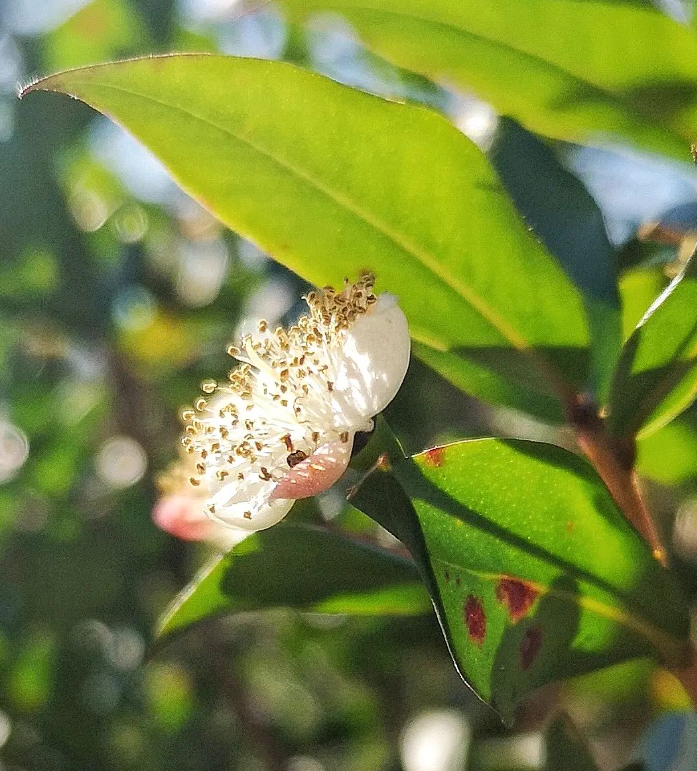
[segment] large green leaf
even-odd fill
[[[233,551],[211,561],[175,599],[159,621],[158,635],[163,638],[181,632],[215,616],[282,606],[323,613],[411,615],[430,611],[431,603],[415,568],[409,560],[338,534],[310,526],[283,523],[273,528],[254,534],[235,547]]]
[[[520,698],[543,684],[636,656],[652,655],[674,662],[682,657],[688,633],[687,607],[670,575],[661,568],[619,511],[595,471],[582,459],[555,446],[515,440],[482,439],[435,448],[408,460],[393,462],[391,472],[383,462],[364,482],[351,502],[385,526],[406,544],[420,567],[432,596],[456,666],[478,694],[508,720]]]
[[[559,400],[569,398],[569,386],[583,386],[587,378],[587,324],[578,292],[555,261],[528,232],[482,153],[446,120],[427,109],[385,101],[284,63],[203,55],[184,55],[143,59],[69,71],[42,80],[28,88],[68,92],[109,115],[133,133],[164,162],[182,187],[226,223],[314,284],[334,283],[369,268],[378,273],[379,287],[396,293],[409,319],[418,354],[458,385],[485,399],[521,408],[550,419],[563,419]]]
[[[612,383],[609,407],[609,426],[614,435],[631,436],[639,432],[645,436],[661,427],[689,406],[697,394],[697,259],[692,257],[681,273],[677,276],[648,310],[624,346]]]
[[[547,136],[585,143],[599,142],[612,137],[626,139],[637,145],[688,160],[697,114],[697,39],[692,31],[665,16],[648,4],[619,3],[614,0],[587,2],[564,0],[320,0],[281,0],[282,4],[301,14],[316,11],[339,13],[354,25],[368,46],[396,64],[444,82],[474,91],[504,114],[511,115],[530,128]]]

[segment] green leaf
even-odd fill
[[[604,402],[607,388],[620,350],[620,307],[616,271],[616,254],[608,238],[602,213],[582,182],[562,164],[551,147],[509,118],[501,118],[488,156],[519,211],[545,246],[559,261],[582,294],[591,329],[592,365],[591,385],[600,404]]]
[[[215,616],[282,606],[321,613],[410,615],[429,612],[431,604],[413,564],[408,560],[372,546],[354,541],[343,535],[306,525],[283,523],[276,527],[251,535],[229,553],[212,561],[175,599],[158,623],[158,636],[167,638]]]
[[[636,468],[639,474],[667,486],[680,484],[697,477],[697,431],[694,425],[694,415],[691,420],[677,419],[637,442],[637,451]]]
[[[613,137],[628,140],[638,146],[688,160],[697,110],[697,78],[693,64],[697,59],[697,40],[692,32],[645,3],[593,2],[569,2],[565,0],[481,0],[460,3],[449,0],[280,0],[295,13],[330,12],[341,14],[355,27],[367,46],[397,65],[474,92],[494,105],[500,113],[514,117],[531,130],[552,137],[583,143],[598,143]]]
[[[521,698],[545,683],[596,669],[618,661],[651,654],[672,662],[681,659],[688,634],[688,615],[685,602],[670,575],[662,569],[616,507],[600,479],[584,460],[555,446],[515,440],[482,439],[435,448],[408,460],[395,462],[391,473],[382,465],[361,486],[351,502],[403,540],[419,566],[434,601],[451,652],[460,672],[475,691],[508,721]]]
[[[693,256],[685,267],[647,311],[624,346],[612,383],[609,406],[609,426],[612,433],[618,436],[632,436],[640,432],[645,436],[662,427],[691,404],[697,394],[697,260]]]
[[[164,162],[181,186],[228,225],[314,284],[334,283],[367,269],[375,270],[382,288],[396,293],[408,318],[417,354],[461,387],[485,399],[527,410],[546,419],[563,420],[561,401],[569,398],[569,389],[586,386],[588,329],[579,293],[552,257],[529,234],[484,155],[462,134],[438,114],[419,107],[397,104],[348,88],[285,63],[202,55],[182,55],[142,59],[70,71],[49,77],[28,88],[68,92],[109,115],[136,136]]]

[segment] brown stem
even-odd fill
[[[634,461],[634,443],[614,439],[607,434],[604,423],[589,405],[579,404],[570,413],[570,422],[575,426],[578,445],[598,472],[618,506],[626,518],[651,548],[654,558],[666,568],[668,564],[667,553],[659,533],[645,503],[637,476],[633,469]]]

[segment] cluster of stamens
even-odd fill
[[[192,461],[189,485],[206,491],[206,497],[232,482],[225,499],[237,505],[248,499],[249,505],[244,512],[245,519],[253,519],[257,499],[268,495],[269,483],[279,482],[288,471],[312,456],[319,446],[336,438],[348,443],[352,435],[333,394],[346,331],[377,302],[373,291],[374,277],[367,273],[354,285],[346,281],[343,291],[337,292],[330,287],[308,293],[305,298],[310,312],[287,330],[281,327],[272,330],[266,321],[259,322],[256,334],[245,336],[237,346],[230,345],[227,352],[241,363],[230,371],[227,384],[205,381],[201,387],[204,394],[182,416],[185,426],[182,444]],[[214,518],[222,513],[215,508],[224,504],[208,502],[208,513]]]

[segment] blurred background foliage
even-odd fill
[[[57,95],[17,102],[16,84],[48,71],[137,54],[192,50],[292,60],[369,91],[434,106],[488,151],[522,211],[550,247],[590,237],[617,262],[626,336],[690,251],[697,233],[697,178],[692,167],[616,147],[597,149],[541,141],[470,94],[454,93],[389,65],[363,49],[340,19],[323,17],[304,30],[289,25],[270,3],[243,9],[233,0],[0,0],[0,769],[333,771],[545,769],[544,743],[534,727],[546,694],[527,707],[514,734],[504,731],[494,714],[475,699],[457,677],[433,616],[399,619],[350,619],[279,611],[241,615],[208,626],[149,656],[155,619],[210,552],[156,530],[149,515],[156,497],[154,477],[175,457],[179,408],[194,398],[199,381],[229,368],[224,345],[257,317],[286,321],[298,313],[302,282],[220,225],[182,193],[147,151],[102,117]],[[678,769],[664,749],[695,738],[682,693],[669,674],[639,661],[562,685],[562,704],[587,735],[602,769],[616,767],[637,751],[654,768]],[[387,418],[410,452],[447,439],[496,433],[570,443],[560,431],[468,399],[416,361]],[[693,409],[639,445],[639,466],[689,592],[697,593],[697,423]],[[358,530],[367,526],[329,494],[319,504],[324,519],[343,517]],[[664,11],[689,18],[689,5],[664,2]]]

